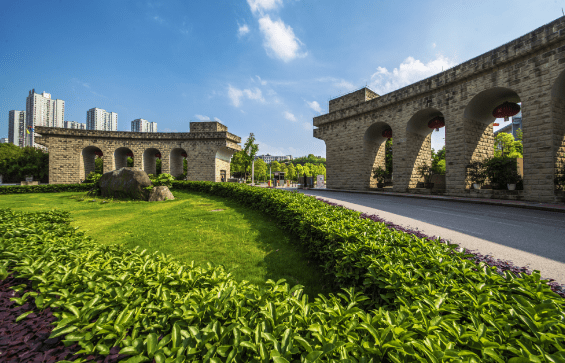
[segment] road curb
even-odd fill
[[[397,197],[427,199],[430,200],[447,201],[468,203],[481,204],[500,206],[548,211],[561,213],[565,213],[565,205],[562,207],[556,207],[547,205],[525,204],[517,204],[522,202],[506,201],[489,199],[483,200],[472,199],[457,197],[435,196],[431,196],[415,194],[394,193],[387,192],[365,191],[346,190],[322,188],[318,189],[316,188],[306,189],[309,190],[339,192],[365,194],[391,196]]]

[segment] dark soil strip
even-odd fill
[[[478,265],[481,262],[496,267],[498,273],[502,275],[505,271],[509,271],[513,273],[517,276],[520,276],[520,273],[525,273],[531,275],[532,272],[525,267],[517,267],[512,262],[504,260],[496,259],[492,256],[488,255],[483,255],[473,250],[465,249],[465,253],[473,256],[466,259],[472,261]],[[404,227],[385,220],[376,215],[370,215],[362,213],[359,218],[366,219],[370,219],[376,222],[384,223],[389,229],[393,229],[408,233],[420,238],[425,238],[431,241],[437,240],[425,234],[420,231],[407,228]],[[565,298],[565,285],[561,285],[552,279],[548,279],[548,284],[553,292],[554,292]],[[329,205],[348,209],[350,209],[336,203],[330,202],[321,198],[316,198],[319,200]],[[439,242],[457,246],[459,245],[443,239],[442,238]]]

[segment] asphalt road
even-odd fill
[[[430,236],[439,236],[468,249],[500,259],[510,261],[518,267],[525,266],[533,270],[539,270],[543,278],[553,278],[561,284],[565,284],[565,213],[561,213],[511,207],[457,202],[377,195],[311,190],[298,190],[304,194],[315,195],[356,210],[371,214],[375,214],[388,221],[413,229],[417,229]]]

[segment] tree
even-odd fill
[[[243,177],[241,176],[244,175],[245,170],[244,169],[244,151],[242,150],[233,154],[230,164],[230,171],[231,175],[237,178]]]
[[[96,156],[95,161],[95,171],[93,171],[97,174],[103,174],[103,158],[98,156]]]
[[[273,172],[277,171],[281,171],[281,165],[278,161],[274,160],[275,161],[272,161],[270,165],[271,165],[271,171]]]
[[[266,180],[266,176],[268,169],[267,164],[261,159],[256,159],[254,164],[255,178],[259,180]]]
[[[296,180],[296,169],[292,163],[291,162],[288,166],[287,171],[286,178],[290,180]]]
[[[48,154],[42,150],[31,147],[27,147],[21,148],[10,143],[4,143],[0,145],[0,174],[3,175],[3,182],[19,182],[23,180],[29,175],[34,177],[34,180],[38,180],[41,182],[48,182],[49,160]]]
[[[500,132],[495,136],[494,145],[494,156],[496,157],[505,156],[511,158],[523,158],[522,153],[518,151],[518,148],[522,149],[520,141],[516,142],[512,134]],[[517,149],[517,144],[519,146]]]
[[[436,152],[433,148],[432,151],[432,161],[431,168],[434,174],[439,174],[444,175],[446,171],[445,157],[446,153],[445,146],[443,146],[440,150]]]
[[[259,149],[258,144],[254,144],[255,140],[254,134],[251,132],[244,146],[243,153],[242,158],[243,156],[243,171],[245,175],[245,180],[247,180],[247,176],[248,168],[250,168],[253,161]]]
[[[304,176],[304,172],[303,167],[301,164],[297,164],[296,167],[297,179],[298,177],[302,177]]]

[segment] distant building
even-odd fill
[[[71,129],[77,129],[86,130],[86,124],[84,123],[79,123],[75,121],[65,121],[64,124],[64,128]]]
[[[265,154],[267,155],[260,155],[255,157],[255,159],[262,159],[266,163],[270,163],[273,161],[281,162],[282,161],[288,161],[293,160],[292,155],[278,156],[272,156],[269,154]]]
[[[29,93],[26,99],[26,128],[34,128],[35,126],[58,127],[63,127],[65,107],[65,101],[57,99],[51,99],[51,94],[44,92],[40,94],[35,93],[35,89],[32,89]],[[35,135],[34,133],[27,134],[26,131],[24,143],[31,146],[44,148],[41,146],[37,146],[34,141]]]
[[[11,110],[9,113],[9,129],[8,142],[9,142],[20,147],[24,147],[25,137],[26,112],[24,111]]]
[[[147,120],[139,118],[131,122],[131,131],[134,132],[151,132],[153,133],[157,132],[157,123],[155,122],[148,122]]]
[[[8,138],[0,138],[0,143],[8,143],[8,141],[9,143]]]
[[[86,129],[89,130],[114,131],[117,131],[118,114],[114,112],[107,112],[106,110],[98,108],[93,108],[87,111],[87,116]]]

